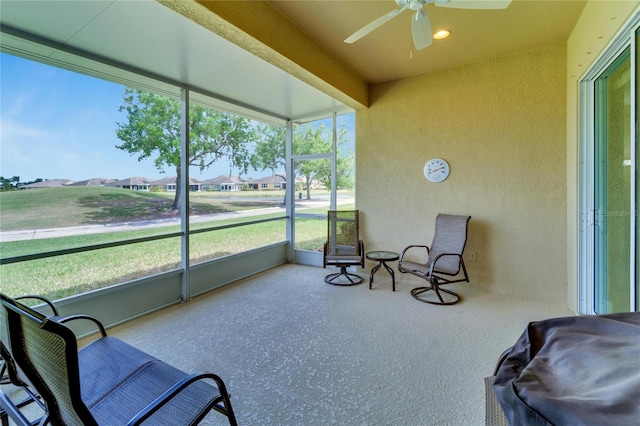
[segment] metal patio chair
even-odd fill
[[[325,277],[325,282],[330,284],[347,286],[361,283],[363,279],[359,275],[351,273],[347,271],[347,267],[359,266],[364,267],[365,257],[363,241],[359,237],[359,210],[351,210],[333,211],[328,211],[328,225],[327,240],[324,245],[323,262],[323,267],[332,266],[336,266],[340,268],[340,272],[330,274]]]
[[[460,296],[451,290],[441,288],[442,285],[465,281],[470,282],[463,259],[463,252],[466,244],[468,223],[471,216],[463,216],[443,214],[439,214],[436,219],[436,228],[431,247],[424,245],[410,245],[402,251],[398,266],[398,270],[402,273],[409,273],[426,280],[430,285],[412,289],[411,294],[415,299],[427,303],[445,305],[455,304],[460,300]],[[454,279],[462,271],[463,277]]]
[[[74,315],[67,317],[48,317],[0,293],[0,304],[5,312],[9,327],[9,338],[15,361],[36,389],[45,404],[46,412],[42,425],[48,422],[57,425],[138,425],[148,420],[148,424],[159,425],[198,425],[212,409],[225,415],[232,426],[237,424],[224,383],[217,375],[210,373],[188,374],[115,338],[107,336],[104,328],[100,322],[88,315]],[[64,323],[72,320],[87,320],[95,322],[101,336],[79,351],[75,334]]]

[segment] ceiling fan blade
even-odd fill
[[[512,0],[436,0],[435,5],[442,7],[452,8],[471,9],[503,9],[507,8],[510,4]]]
[[[343,41],[346,43],[353,43],[371,32],[392,19],[398,15],[409,7],[408,3],[407,5],[399,9],[390,12],[373,21],[366,25]]]
[[[412,31],[414,44],[416,49],[419,50],[426,48],[432,44],[432,30],[430,20],[428,16],[425,12],[421,11],[417,11],[412,20]]]

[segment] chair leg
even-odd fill
[[[415,288],[411,290],[411,295],[417,300],[426,303],[440,305],[451,305],[459,302],[460,296],[454,292],[440,287],[438,281],[435,277],[430,280],[430,286],[426,287],[421,287]],[[419,296],[426,292],[433,291],[439,300],[427,299]],[[452,300],[445,301],[441,293],[442,292],[446,293],[452,297],[454,298],[446,298]]]

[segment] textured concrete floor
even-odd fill
[[[462,302],[452,306],[433,306],[415,301],[408,292],[416,285],[397,272],[397,292],[391,292],[391,282],[384,270],[377,273],[373,291],[365,283],[351,287],[338,287],[325,284],[322,278],[330,271],[309,266],[285,265],[209,293],[184,304],[175,306],[112,329],[109,333],[189,372],[207,370],[219,374],[226,382],[239,423],[245,425],[484,425],[484,377],[490,375],[500,353],[515,341],[529,321],[572,314],[565,306],[516,299],[474,291],[473,283],[452,285],[464,296]],[[206,424],[218,424],[221,416],[212,415]]]

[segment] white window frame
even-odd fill
[[[631,47],[631,94],[636,95],[636,65],[639,46],[636,46],[636,31],[640,26],[640,11],[638,9],[589,68],[579,82],[579,247],[578,280],[579,314],[594,315],[595,267],[594,262],[596,213],[595,208],[594,189],[595,181],[594,170],[595,138],[595,81],[618,57],[626,48]],[[630,253],[630,301],[630,311],[638,309],[636,305],[635,283],[636,279],[636,251],[640,242],[636,242],[636,222],[631,220],[631,241],[635,242]],[[636,152],[637,128],[632,125],[631,134],[631,206],[637,206],[636,191],[637,156]],[[631,96],[631,122],[635,123],[637,115],[637,96]]]

